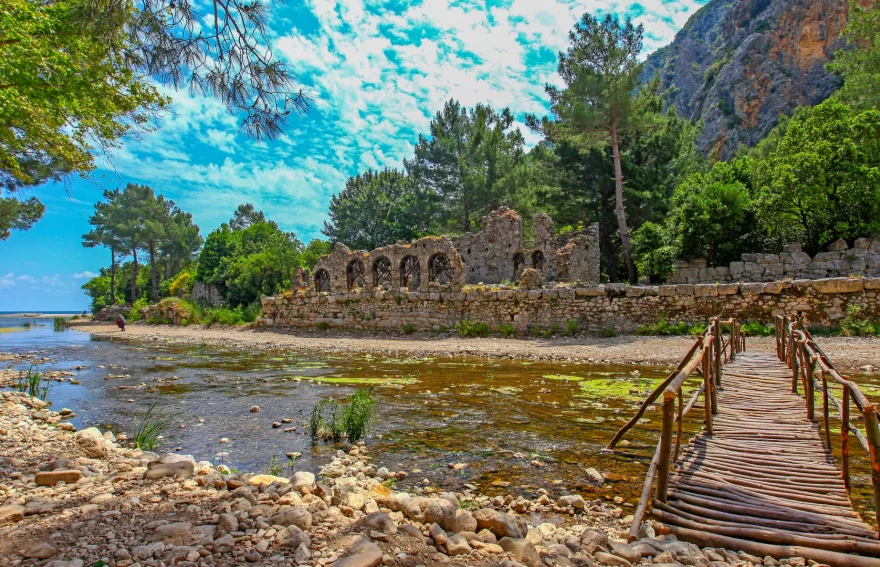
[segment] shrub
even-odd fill
[[[316,328],[320,330],[325,330],[329,329],[330,326],[328,322],[324,321],[317,323]]]
[[[128,322],[133,322],[138,321],[142,319],[141,309],[148,307],[149,304],[147,299],[143,297],[134,302],[128,314],[127,318]]]
[[[570,320],[566,322],[566,334],[569,336],[573,336],[578,335],[580,331],[579,325],[576,321]]]
[[[490,330],[487,324],[476,322],[470,319],[465,319],[455,324],[456,330],[461,337],[486,337],[490,334]]]
[[[599,334],[602,337],[608,338],[615,337],[616,333],[612,327],[608,326],[605,326]]]
[[[136,416],[133,424],[132,443],[134,447],[142,450],[153,451],[159,446],[162,438],[162,433],[169,429],[172,423],[172,419],[154,410],[159,402],[152,402],[145,412]]]
[[[71,321],[64,317],[54,317],[53,322],[53,329],[56,331],[61,331],[65,330],[69,325]]]
[[[414,324],[410,323],[407,323],[402,326],[402,332],[407,335],[414,333],[416,329]]]
[[[740,328],[741,332],[747,336],[773,336],[775,333],[775,328],[773,325],[769,325],[754,321],[741,324]]]
[[[511,324],[502,324],[499,328],[500,333],[506,338],[512,337],[515,333],[515,327]]]
[[[880,332],[880,323],[872,321],[861,316],[862,309],[860,306],[850,305],[847,309],[847,314],[840,324],[840,334],[844,336],[877,336]]]
[[[192,274],[188,272],[181,272],[172,282],[169,287],[168,291],[171,296],[183,298],[183,297],[187,297],[191,294],[195,279]]]
[[[364,438],[371,422],[375,403],[373,388],[361,388],[349,397],[343,405],[337,399],[324,399],[316,405],[311,414],[309,428],[310,437],[313,443],[318,440],[328,440],[338,441],[345,439],[351,444]]]

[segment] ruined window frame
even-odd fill
[[[372,266],[372,271],[374,287],[379,288],[385,283],[392,284],[393,280],[393,265],[390,259],[386,256],[380,256],[373,261]]]
[[[400,282],[401,288],[405,288],[411,291],[418,291],[421,286],[421,271],[419,258],[414,255],[407,255],[402,258],[400,264]],[[414,286],[410,285],[414,278]]]
[[[355,258],[348,262],[346,269],[346,276],[347,288],[350,292],[355,289],[362,289],[366,287],[366,277],[363,260],[359,258]]]
[[[322,268],[314,271],[314,283],[316,292],[321,293],[325,292],[329,293],[331,290],[331,281],[329,271],[323,268]]]

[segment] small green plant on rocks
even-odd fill
[[[569,319],[566,323],[566,334],[569,336],[575,336],[580,333],[580,328],[578,322]]]
[[[34,371],[34,366],[31,366],[26,373],[21,373],[16,384],[16,390],[25,393],[29,396],[37,398],[41,400],[45,400],[48,394],[50,382],[49,378],[42,373]]]
[[[162,439],[162,434],[170,428],[172,424],[172,420],[168,417],[155,410],[158,402],[152,402],[145,412],[136,416],[133,424],[132,443],[135,448],[143,450],[152,451],[156,449],[160,444]]]
[[[413,334],[414,333],[416,329],[414,324],[410,323],[405,323],[402,328],[402,332],[407,335]]]
[[[515,327],[511,324],[502,324],[499,328],[500,333],[506,338],[512,337],[515,333]]]
[[[313,443],[319,440],[326,440],[339,441],[344,439],[351,443],[357,442],[365,437],[372,419],[375,402],[372,388],[362,388],[357,390],[342,405],[337,399],[325,399],[318,403],[313,410],[310,418],[309,429],[310,437]]]

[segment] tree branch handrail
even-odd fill
[[[640,527],[650,502],[652,489],[656,480],[656,500],[666,502],[671,469],[680,451],[683,419],[694,406],[701,395],[704,399],[706,433],[711,435],[713,431],[713,416],[717,411],[717,395],[716,388],[721,382],[720,370],[722,359],[731,359],[744,349],[744,337],[739,331],[739,324],[734,318],[724,321],[715,317],[675,369],[647,398],[633,418],[618,431],[606,448],[610,452],[626,432],[636,424],[646,409],[663,393],[663,423],[660,438],[648,469],[640,498],[629,533],[629,542],[638,539]],[[701,374],[702,384],[685,406],[682,389],[686,381],[696,374]],[[722,333],[722,325],[730,326],[730,333],[726,341]],[[672,432],[676,421],[678,425],[677,432]],[[678,410],[676,415],[675,401],[678,400]],[[729,345],[730,354],[726,353]]]
[[[795,319],[779,315],[775,320],[777,357],[792,369],[792,393],[798,393],[797,383],[801,381],[808,419],[815,422],[815,390],[822,392],[824,440],[827,450],[831,455],[830,403],[836,407],[841,424],[841,474],[847,491],[851,490],[851,479],[849,463],[849,436],[851,432],[869,456],[871,467],[871,477],[876,520],[880,526],[880,421],[876,407],[865,395],[858,386],[840,373],[806,328],[804,318],[800,315]],[[865,429],[864,434],[850,422],[850,400],[862,415]],[[828,388],[829,380],[841,386],[844,394],[840,400]],[[815,377],[816,370],[821,371],[821,384]]]

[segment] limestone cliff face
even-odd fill
[[[840,34],[846,24],[849,8],[849,0],[711,0],[691,18],[672,43],[649,56],[646,65],[645,78],[660,73],[660,91],[666,93],[668,103],[675,106],[681,116],[703,120],[704,128],[698,147],[717,159],[729,159],[741,144],[752,146],[762,139],[776,124],[781,113],[790,114],[800,105],[815,105],[827,98],[840,84],[824,67],[841,45]]]

